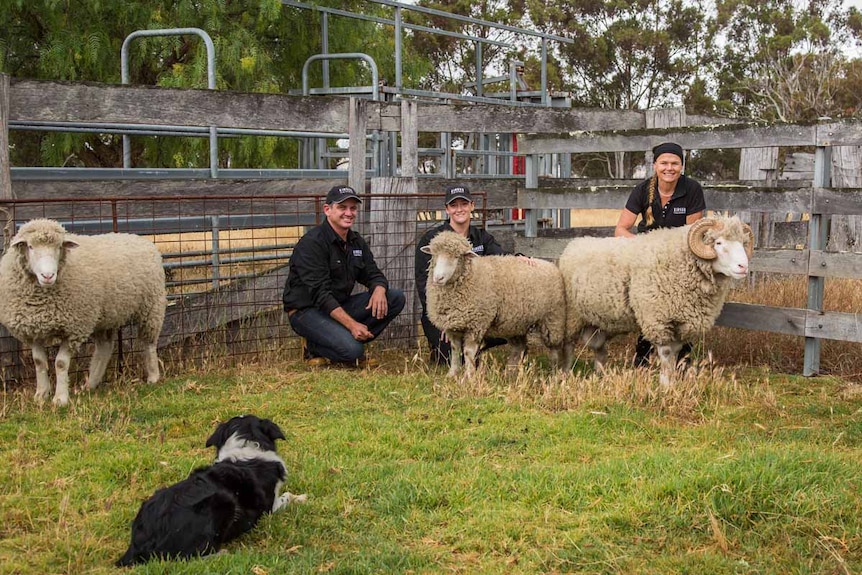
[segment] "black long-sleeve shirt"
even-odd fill
[[[290,259],[289,272],[283,295],[284,311],[314,307],[328,315],[347,300],[357,282],[371,290],[380,285],[388,290],[388,282],[376,263],[367,242],[355,231],[349,229],[346,241],[342,240],[326,221],[308,231],[297,244]]]
[[[427,231],[422,237],[417,245],[415,256],[415,281],[417,291],[424,315],[426,312],[426,287],[431,256],[420,250],[423,246],[427,246],[434,237],[443,231],[454,231],[449,222],[447,221]],[[473,247],[473,251],[477,256],[496,255],[505,255],[509,254],[499,244],[491,234],[484,229],[475,227],[471,225],[468,229],[468,239]]]

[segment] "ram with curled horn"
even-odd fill
[[[733,281],[747,277],[755,240],[750,227],[735,217],[716,216],[702,219],[691,225],[678,228],[660,229],[630,238],[578,238],[569,243],[559,261],[565,285],[567,301],[566,358],[571,366],[574,345],[579,341],[594,351],[597,370],[601,369],[607,357],[606,341],[614,335],[639,332],[657,348],[661,366],[660,381],[667,386],[674,378],[678,354],[684,343],[697,340],[712,327],[722,308]]]

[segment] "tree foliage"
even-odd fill
[[[322,51],[320,16],[319,12],[283,6],[280,0],[156,0],[149,2],[113,2],[105,0],[13,0],[0,3],[0,70],[16,77],[120,83],[120,54],[123,41],[134,30],[200,27],[210,35],[215,46],[216,88],[254,92],[285,93],[302,87],[301,71],[306,58]],[[194,35],[137,38],[129,47],[130,83],[171,87],[207,87],[207,57],[204,43]],[[44,132],[13,132],[13,161],[17,164],[121,166],[120,136],[100,134],[48,134]],[[393,67],[394,47],[391,30],[371,22],[338,17],[329,18],[329,52],[367,52],[379,65]],[[161,137],[153,138],[133,138],[133,166],[182,167],[202,167],[209,164],[208,139]],[[238,137],[220,139],[219,164],[224,167],[286,167],[296,156],[296,141],[282,138]],[[369,84],[372,76],[366,66],[354,62],[329,66],[331,86]],[[316,64],[309,71],[309,85],[322,86],[322,64]],[[333,3],[339,7],[366,10],[366,3],[358,1]],[[406,69],[410,71],[413,60],[408,58]]]
[[[639,0],[633,2],[584,0],[562,1],[528,0],[529,15],[542,30],[572,37],[575,44],[559,44],[559,58],[566,67],[569,83],[576,101],[584,105],[623,109],[644,108],[680,104],[681,96],[697,78],[702,68],[709,65],[712,58],[713,37],[703,2]]]
[[[790,0],[719,0],[716,4],[716,27],[724,35],[725,42],[716,76],[716,99],[723,103],[723,107],[743,117],[785,121],[808,120],[821,116],[839,116],[853,99],[848,92],[850,63],[842,48],[859,38],[859,14],[854,9],[844,10],[839,0],[811,0],[801,3]]]
[[[432,12],[401,9],[405,22],[511,44],[511,48],[484,42],[478,64],[475,41],[416,30],[404,30],[401,59],[404,87],[460,93],[478,76],[507,75],[510,60],[525,62],[524,75],[531,89],[538,89],[542,73],[538,38],[505,28],[522,27],[574,39],[574,44],[548,41],[547,88],[570,93],[576,105],[623,109],[638,109],[684,105],[689,112],[789,121],[857,114],[862,96],[862,63],[845,51],[862,37],[862,14],[836,0],[419,0],[415,4]],[[165,0],[114,2],[103,0],[8,0],[0,3],[0,70],[16,77],[105,82],[120,82],[120,49],[124,38],[134,30],[193,27],[207,31],[216,45],[216,88],[256,92],[297,93],[302,85],[301,69],[308,56],[322,52],[321,12],[282,5],[280,0]],[[206,51],[196,35],[137,38],[130,48],[131,83],[176,87],[207,86]],[[107,134],[64,134],[14,131],[12,157],[15,165],[121,166],[120,136]],[[329,14],[328,52],[365,52],[375,60],[385,82],[394,83],[395,38],[390,24]],[[222,167],[293,167],[298,154],[296,140],[282,138],[221,137],[219,162]],[[210,159],[206,138],[133,137],[133,166],[205,167]],[[328,64],[331,87],[367,85],[372,77],[363,62],[341,60]],[[392,20],[394,7],[360,0],[317,0],[316,4]],[[309,86],[323,86],[323,64],[316,62],[309,69]],[[504,28],[481,25],[480,20],[498,23]],[[487,86],[487,90],[504,91],[509,88]],[[472,19],[452,19],[452,13]]]

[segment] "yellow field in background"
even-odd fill
[[[571,227],[611,227],[615,226],[620,214],[620,209],[585,209],[583,210],[571,210]]]
[[[302,236],[303,227],[278,227],[276,228],[242,229],[238,230],[220,230],[219,235],[219,243],[220,249],[224,250],[248,247],[258,247],[265,248],[273,245],[296,242]],[[213,236],[212,232],[186,232],[177,234],[162,234],[145,236],[156,244],[162,253],[188,252],[210,250],[212,246]]]

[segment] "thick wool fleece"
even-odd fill
[[[116,329],[131,321],[139,326],[138,337],[145,343],[156,343],[162,327],[166,306],[165,277],[160,253],[151,241],[132,234],[107,234],[95,236],[80,236],[67,233],[58,222],[39,219],[23,225],[16,237],[44,244],[62,245],[64,239],[74,240],[80,247],[66,250],[59,267],[56,284],[49,289],[41,287],[27,265],[26,244],[7,251],[0,260],[0,321],[15,337],[25,343],[40,342],[49,346],[67,338],[74,353],[92,334]]]
[[[565,305],[563,280],[557,267],[549,262],[537,260],[533,266],[515,256],[475,257],[471,255],[471,247],[467,239],[453,232],[444,232],[435,237],[429,245],[432,255],[431,269],[433,269],[436,254],[447,253],[458,258],[458,268],[451,280],[442,286],[429,281],[427,289],[428,317],[440,329],[474,334],[478,342],[487,336],[508,338],[526,336],[530,328],[536,328],[546,346],[559,349],[563,341],[565,322]]]
[[[688,247],[687,236],[690,226],[659,230],[629,238],[581,238],[571,241],[558,261],[566,286],[567,303],[567,340],[574,341],[585,326],[597,327],[609,336],[639,331],[654,344],[661,345],[674,341],[693,341],[712,327],[721,310],[733,280],[729,277],[713,271],[710,261],[697,258]],[[712,243],[720,236],[730,240],[745,241],[748,235],[737,218],[717,218],[725,224],[721,231],[712,230],[706,234],[705,243]]]

